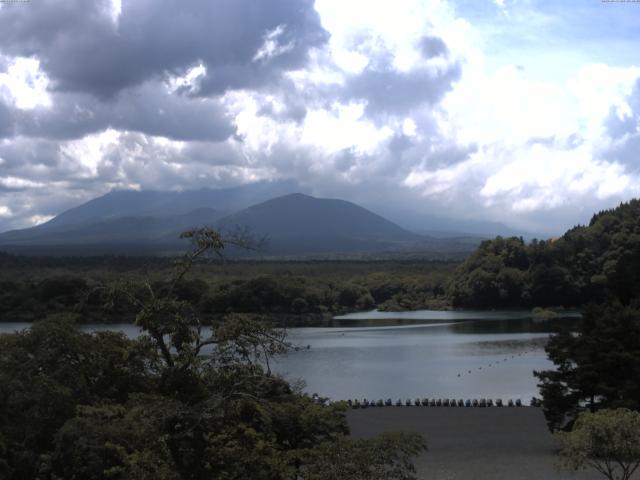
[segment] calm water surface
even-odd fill
[[[290,339],[301,348],[282,358],[277,364],[277,370],[290,379],[304,379],[308,391],[336,399],[357,398],[378,399],[416,397],[469,398],[478,397],[505,398],[521,398],[527,401],[533,396],[540,396],[532,372],[554,367],[546,358],[544,347],[550,334],[558,328],[575,326],[578,318],[576,313],[568,312],[565,318],[548,321],[533,320],[529,311],[492,312],[462,311],[420,311],[395,313],[376,311],[336,317],[335,327],[290,329]]]
[[[532,319],[529,311],[424,311],[409,312],[364,312],[336,317],[330,327],[289,329],[289,340],[300,348],[275,361],[274,369],[290,380],[304,380],[307,391],[336,399],[361,398],[376,399],[417,397],[480,398],[521,398],[527,401],[533,396],[539,396],[533,371],[553,368],[543,350],[550,333],[558,328],[575,326],[578,315],[569,311],[564,318],[543,321]],[[139,329],[129,324],[113,325],[92,324],[83,326],[86,331],[109,330],[121,331],[132,338],[138,335]],[[28,327],[26,323],[2,323],[0,332],[9,332]]]

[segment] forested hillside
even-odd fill
[[[468,258],[456,271],[448,291],[454,307],[489,307],[494,308],[520,306],[577,306],[589,302],[600,302],[612,297],[627,305],[640,293],[640,200],[633,200],[610,210],[603,211],[593,216],[588,226],[575,227],[557,239],[534,241],[527,244],[520,238],[499,238],[483,242],[475,253]]]
[[[200,315],[185,290],[191,279],[185,279],[196,259],[210,250],[220,255],[225,243],[217,232],[201,229],[190,233],[194,247],[176,263],[170,277],[162,284],[139,289],[125,281],[103,288],[107,302],[121,298],[135,308],[135,323],[143,333],[133,340],[118,332],[83,333],[78,327],[78,316],[71,313],[50,315],[21,332],[0,335],[0,479],[120,479],[160,480],[199,479],[312,480],[320,478],[365,478],[373,480],[415,480],[412,458],[427,448],[421,436],[410,433],[384,434],[371,439],[352,439],[345,416],[346,404],[309,396],[270,370],[270,361],[290,349],[285,330],[272,328],[271,323],[236,314],[217,320]],[[336,472],[333,477],[321,472]]]
[[[453,306],[491,308],[531,306],[569,306],[582,308],[583,320],[577,330],[567,328],[552,337],[546,348],[547,356],[555,365],[554,369],[536,372],[548,424],[553,429],[570,429],[578,415],[585,410],[622,407],[640,410],[640,391],[637,380],[640,375],[640,200],[633,200],[616,208],[595,214],[588,225],[572,228],[560,238],[526,243],[520,238],[500,238],[482,243],[478,250],[456,269],[448,289],[448,297]]]

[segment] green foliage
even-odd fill
[[[36,323],[26,331],[0,336],[0,474],[11,479],[150,479],[299,480],[320,471],[331,471],[336,462],[332,456],[352,452],[352,461],[339,457],[346,476],[329,478],[415,478],[410,458],[420,452],[421,440],[414,436],[358,440],[349,440],[344,404],[327,405],[306,395],[269,371],[269,360],[287,350],[284,332],[265,323],[236,313],[208,322],[191,302],[201,294],[203,286],[185,278],[197,259],[210,251],[218,254],[226,241],[210,230],[197,230],[189,234],[194,246],[174,267],[168,279],[132,284],[125,281],[100,289],[101,299],[124,303],[137,310],[136,323],[144,333],[135,341],[115,333],[82,333],[77,326],[78,316],[58,315]],[[354,466],[377,476],[353,477]]]
[[[180,478],[176,471],[162,423],[163,417],[171,415],[179,406],[159,397],[146,396],[132,400],[124,405],[78,406],[75,417],[66,422],[55,436],[55,449],[40,468],[40,472],[65,478],[100,479],[104,478],[125,479],[131,478],[154,479],[176,479]]]
[[[520,306],[550,306],[554,305],[577,306],[590,302],[600,302],[612,297],[626,305],[640,297],[640,200],[633,200],[612,210],[605,211],[595,215],[587,227],[574,227],[558,239],[547,241],[534,241],[526,245],[521,238],[497,238],[491,241],[485,241],[457,270],[449,287],[449,296],[454,306],[490,308]]]
[[[91,335],[80,332],[71,318],[59,316],[34,324],[30,330],[10,335],[0,336],[0,430],[5,440],[7,461],[15,472],[16,478],[30,478],[39,455],[53,448],[53,437],[66,421],[74,416],[77,405],[101,402],[119,402],[125,400],[131,391],[146,391],[153,388],[154,380],[146,365],[153,365],[153,355],[137,342],[128,340],[121,334],[106,332]]]
[[[295,325],[321,323],[336,314],[369,309],[396,310],[426,308],[444,308],[449,305],[444,292],[455,264],[429,261],[372,261],[350,262],[320,261],[258,261],[224,262],[214,259],[197,259],[191,267],[190,278],[178,281],[172,288],[176,299],[190,303],[199,314],[216,315],[227,313],[240,313],[268,315],[280,322]],[[83,322],[133,322],[138,311],[133,303],[110,297],[107,292],[127,280],[128,287],[138,296],[144,296],[150,283],[155,292],[165,294],[171,286],[166,282],[174,272],[174,259],[161,258],[139,259],[126,257],[46,258],[32,264],[30,257],[10,257],[0,272],[0,321],[34,321],[53,313],[79,312]]]
[[[571,432],[561,432],[556,434],[556,438],[560,446],[560,453],[564,466],[574,471],[590,467],[594,468],[610,480],[629,480],[640,464],[640,413],[625,409],[601,410],[595,413],[585,412],[579,416]]]
[[[336,441],[323,443],[319,447],[304,453],[304,466],[301,470],[299,476],[300,480],[407,480],[415,478],[415,471],[411,459],[426,449],[423,439],[419,435],[404,433],[386,433],[373,440],[354,439],[342,437]]]
[[[555,369],[536,373],[544,400],[545,415],[551,428],[560,428],[571,422],[579,412],[587,408],[592,410],[623,407],[640,410],[640,386],[637,381],[640,376],[640,310],[619,306],[591,307],[584,312],[582,325],[579,333],[563,332],[551,338],[546,348],[549,358],[555,365]]]

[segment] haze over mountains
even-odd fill
[[[426,224],[422,230],[436,235],[426,235],[410,231],[383,217],[351,202],[334,199],[320,199],[298,193],[290,193],[296,186],[288,182],[265,182],[228,189],[173,192],[145,191],[114,191],[64,212],[47,222],[31,228],[0,233],[0,249],[11,253],[80,255],[112,253],[123,254],[155,254],[176,252],[185,247],[184,242],[178,239],[180,233],[192,227],[211,226],[226,231],[244,227],[258,238],[266,238],[263,255],[299,255],[368,252],[420,252],[461,254],[470,252],[480,241],[480,237],[438,230],[436,226]]]

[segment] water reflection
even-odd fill
[[[422,397],[463,398],[484,397],[521,398],[528,401],[532,396],[539,396],[533,371],[553,368],[544,351],[549,334],[563,328],[574,329],[580,320],[575,312],[567,312],[566,317],[547,320],[533,319],[530,312],[436,312],[423,311],[394,313],[372,312],[338,318],[332,328],[299,328],[290,330],[290,338],[294,343],[311,348],[292,352],[277,362],[277,370],[291,379],[304,378],[309,392],[315,392],[334,398],[391,398]]]
[[[561,318],[546,320],[534,319],[529,311],[501,312],[446,312],[421,311],[417,312],[367,312],[334,319],[331,327],[289,328],[289,340],[302,348],[278,359],[274,368],[291,380],[304,379],[308,391],[336,399],[353,398],[405,398],[409,397],[474,398],[521,398],[526,401],[539,394],[532,372],[554,367],[546,358],[544,350],[549,334],[561,328],[575,329],[580,320],[575,312],[568,312]],[[93,324],[81,327],[87,331],[110,330],[122,331],[132,339],[139,334],[139,329],[133,325]],[[24,323],[0,324],[0,332],[12,332],[30,326]]]

